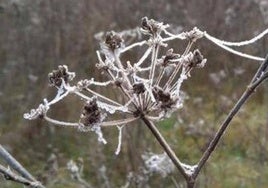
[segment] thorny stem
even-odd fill
[[[211,142],[198,163],[197,167],[192,175],[193,179],[196,179],[202,168],[209,158],[218,144],[225,131],[228,127],[230,123],[233,118],[238,112],[242,106],[254,92],[257,87],[266,79],[268,78],[268,73],[267,69],[268,63],[268,57],[267,55],[266,59],[260,67],[253,78],[250,84],[240,98],[228,115],[222,124]],[[265,69],[266,71],[264,74]]]

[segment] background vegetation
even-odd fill
[[[268,27],[267,13],[268,2],[259,0],[205,0],[201,1],[191,0],[159,0],[151,1],[133,0],[129,1],[119,0],[81,0],[77,1],[69,0],[60,1],[54,0],[1,0],[0,6],[0,142],[31,172],[50,187],[79,187],[80,185],[71,180],[65,164],[71,159],[77,160],[82,157],[84,161],[84,178],[95,187],[119,187],[126,184],[128,172],[139,173],[139,167],[143,165],[141,155],[146,152],[162,153],[161,149],[145,126],[138,124],[128,126],[123,132],[123,147],[119,156],[113,155],[117,145],[117,129],[104,129],[105,138],[109,141],[107,145],[98,144],[94,133],[82,133],[75,130],[50,127],[46,122],[38,121],[30,122],[23,119],[22,114],[38,104],[42,98],[53,95],[54,90],[48,87],[46,74],[60,64],[67,64],[72,71],[77,73],[77,80],[87,77],[103,78],[95,68],[96,58],[95,51],[99,46],[93,35],[101,31],[107,31],[112,30],[119,31],[139,26],[141,18],[145,16],[176,26],[180,26],[182,30],[188,30],[195,26],[219,38],[229,41],[239,41],[248,39]],[[209,62],[204,69],[197,70],[192,78],[187,81],[183,87],[188,97],[184,108],[170,119],[160,123],[159,127],[170,144],[183,160],[192,164],[200,157],[201,153],[217,128],[245,87],[257,66],[255,62],[232,55],[216,47],[211,43],[201,40],[197,45]],[[267,149],[268,137],[268,82],[265,87],[261,87],[234,120],[220,145],[203,171],[198,183],[198,187],[268,187],[268,153]],[[70,98],[55,108],[53,116],[62,118],[73,119],[80,114],[79,101]],[[181,178],[174,175],[163,178],[155,173],[149,180],[148,184],[152,187],[174,187],[174,180],[180,182]],[[242,47],[243,52],[264,57],[268,51],[268,40],[266,36],[264,39],[249,47]],[[0,179],[0,187],[22,187],[20,185]],[[183,49],[186,45],[182,43],[175,49]],[[131,187],[137,187],[134,183]],[[56,158],[51,157],[52,153]]]

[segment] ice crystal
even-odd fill
[[[175,167],[170,159],[166,154],[166,153],[161,154],[157,154],[149,153],[150,154],[146,154],[142,155],[146,169],[151,173],[159,173],[162,177],[166,177],[168,174],[172,173],[175,169]]]

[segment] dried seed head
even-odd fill
[[[82,112],[81,116],[82,122],[84,125],[85,126],[91,126],[97,123],[100,123],[101,121],[101,112],[97,104],[97,100],[96,98],[92,98],[92,100],[88,101],[87,102],[84,106],[83,112]]]
[[[181,56],[178,54],[173,53],[173,49],[172,48],[170,49],[166,52],[166,56],[163,57],[163,61],[161,63],[162,66],[165,67],[169,64],[172,63],[171,60],[174,60],[179,58]]]
[[[114,31],[110,31],[112,32],[109,32],[106,34],[105,43],[109,49],[113,51],[117,49],[122,47],[123,45],[123,39],[118,33],[117,35]]]
[[[191,56],[191,58],[183,65],[187,68],[190,69],[194,68],[198,67],[196,68],[201,68],[205,66],[206,60],[207,59],[204,59],[202,54],[201,53],[198,49],[196,49]]]
[[[132,85],[133,89],[133,92],[137,94],[139,94],[144,93],[146,89],[145,88],[144,84],[142,83],[136,83]]]
[[[190,31],[185,33],[185,37],[189,40],[193,42],[196,42],[196,40],[202,38],[204,36],[204,32],[200,31],[199,29],[195,27],[196,28],[192,28],[194,29]]]
[[[166,92],[163,91],[162,88],[158,87],[154,87],[153,90],[153,94],[157,102],[158,101],[165,102],[169,100],[170,100],[170,94]]]
[[[75,76],[75,73],[68,72],[68,67],[65,65],[59,65],[57,70],[53,70],[52,72],[48,74],[49,84],[49,85],[54,86],[60,87],[62,83],[62,81],[63,79],[65,83],[67,83],[72,80]]]
[[[194,55],[193,58],[193,66],[196,67],[200,67],[198,66],[202,65],[203,60],[204,60],[203,56],[199,50],[197,49],[196,49],[193,54]]]
[[[159,102],[161,105],[160,107],[164,109],[169,108],[171,108],[174,103],[175,105],[175,102],[171,97],[170,93],[163,91],[163,89],[158,87],[154,87],[153,90],[153,94],[158,104]]]
[[[150,35],[155,36],[161,32],[162,30],[163,24],[152,19],[149,20],[147,17],[143,17],[145,18],[142,18],[141,27],[143,33],[146,34]]]

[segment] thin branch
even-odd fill
[[[0,144],[0,157],[4,159],[6,163],[20,174],[25,178],[26,178],[32,181],[36,181],[34,177],[17,161],[8,151],[6,151],[4,147]]]
[[[142,42],[138,42],[130,45],[121,50],[120,53],[123,53],[137,46],[142,46],[148,42],[146,41],[140,41]]]
[[[139,67],[149,55],[150,54],[152,50],[152,46],[150,46],[145,52],[141,58],[140,58],[138,62],[133,65]]]
[[[216,42],[217,40],[219,44],[220,43],[226,46],[243,46],[251,44],[255,42],[263,37],[267,34],[268,34],[268,29],[265,30],[261,33],[255,37],[249,40],[247,40],[239,42],[230,42],[218,39],[210,35],[210,37],[214,39]]]
[[[21,183],[22,183],[25,185],[29,185],[37,187],[41,187],[44,188],[44,186],[33,177],[17,160],[7,151],[6,151],[4,147],[0,144],[0,157],[13,169],[18,172],[21,176],[19,176],[12,172],[11,171],[10,169],[7,169],[1,165],[0,166],[0,173],[2,173],[5,177],[7,179]]]
[[[31,181],[27,179],[12,172],[9,168],[5,168],[4,166],[0,165],[0,173],[3,174],[4,178],[7,180],[13,181],[19,183],[20,183],[26,186],[37,187],[44,188],[44,186],[42,186],[40,182],[35,181]]]
[[[98,93],[88,88],[85,88],[85,90],[91,93],[96,96],[108,101],[109,102],[113,103],[114,104],[120,106],[124,106],[119,103],[107,97],[105,97],[105,96]]]
[[[51,118],[46,115],[43,117],[46,121],[47,121],[55,125],[61,126],[64,127],[78,127],[79,125],[79,123],[75,123],[62,121],[56,120]]]
[[[130,123],[138,119],[138,117],[134,117],[125,119],[118,120],[114,120],[110,121],[102,122],[101,126],[104,127],[109,127],[118,125],[122,125]]]
[[[258,69],[250,84],[233,108],[227,116],[226,118],[215,135],[213,139],[206,150],[198,163],[198,165],[194,172],[192,176],[195,180],[202,168],[209,158],[218,144],[225,131],[228,127],[229,126],[231,121],[235,115],[236,115],[243,105],[254,92],[257,87],[266,79],[268,78],[268,72],[265,72],[260,78],[256,80],[256,75],[259,75],[260,71],[262,71],[262,69]],[[268,64],[268,58],[266,58],[266,59],[261,66],[266,65]]]
[[[215,38],[206,33],[203,35],[210,41],[229,52],[242,57],[258,61],[264,61],[264,58],[259,57],[246,54],[235,50],[231,48],[224,45],[217,40],[215,40]]]

